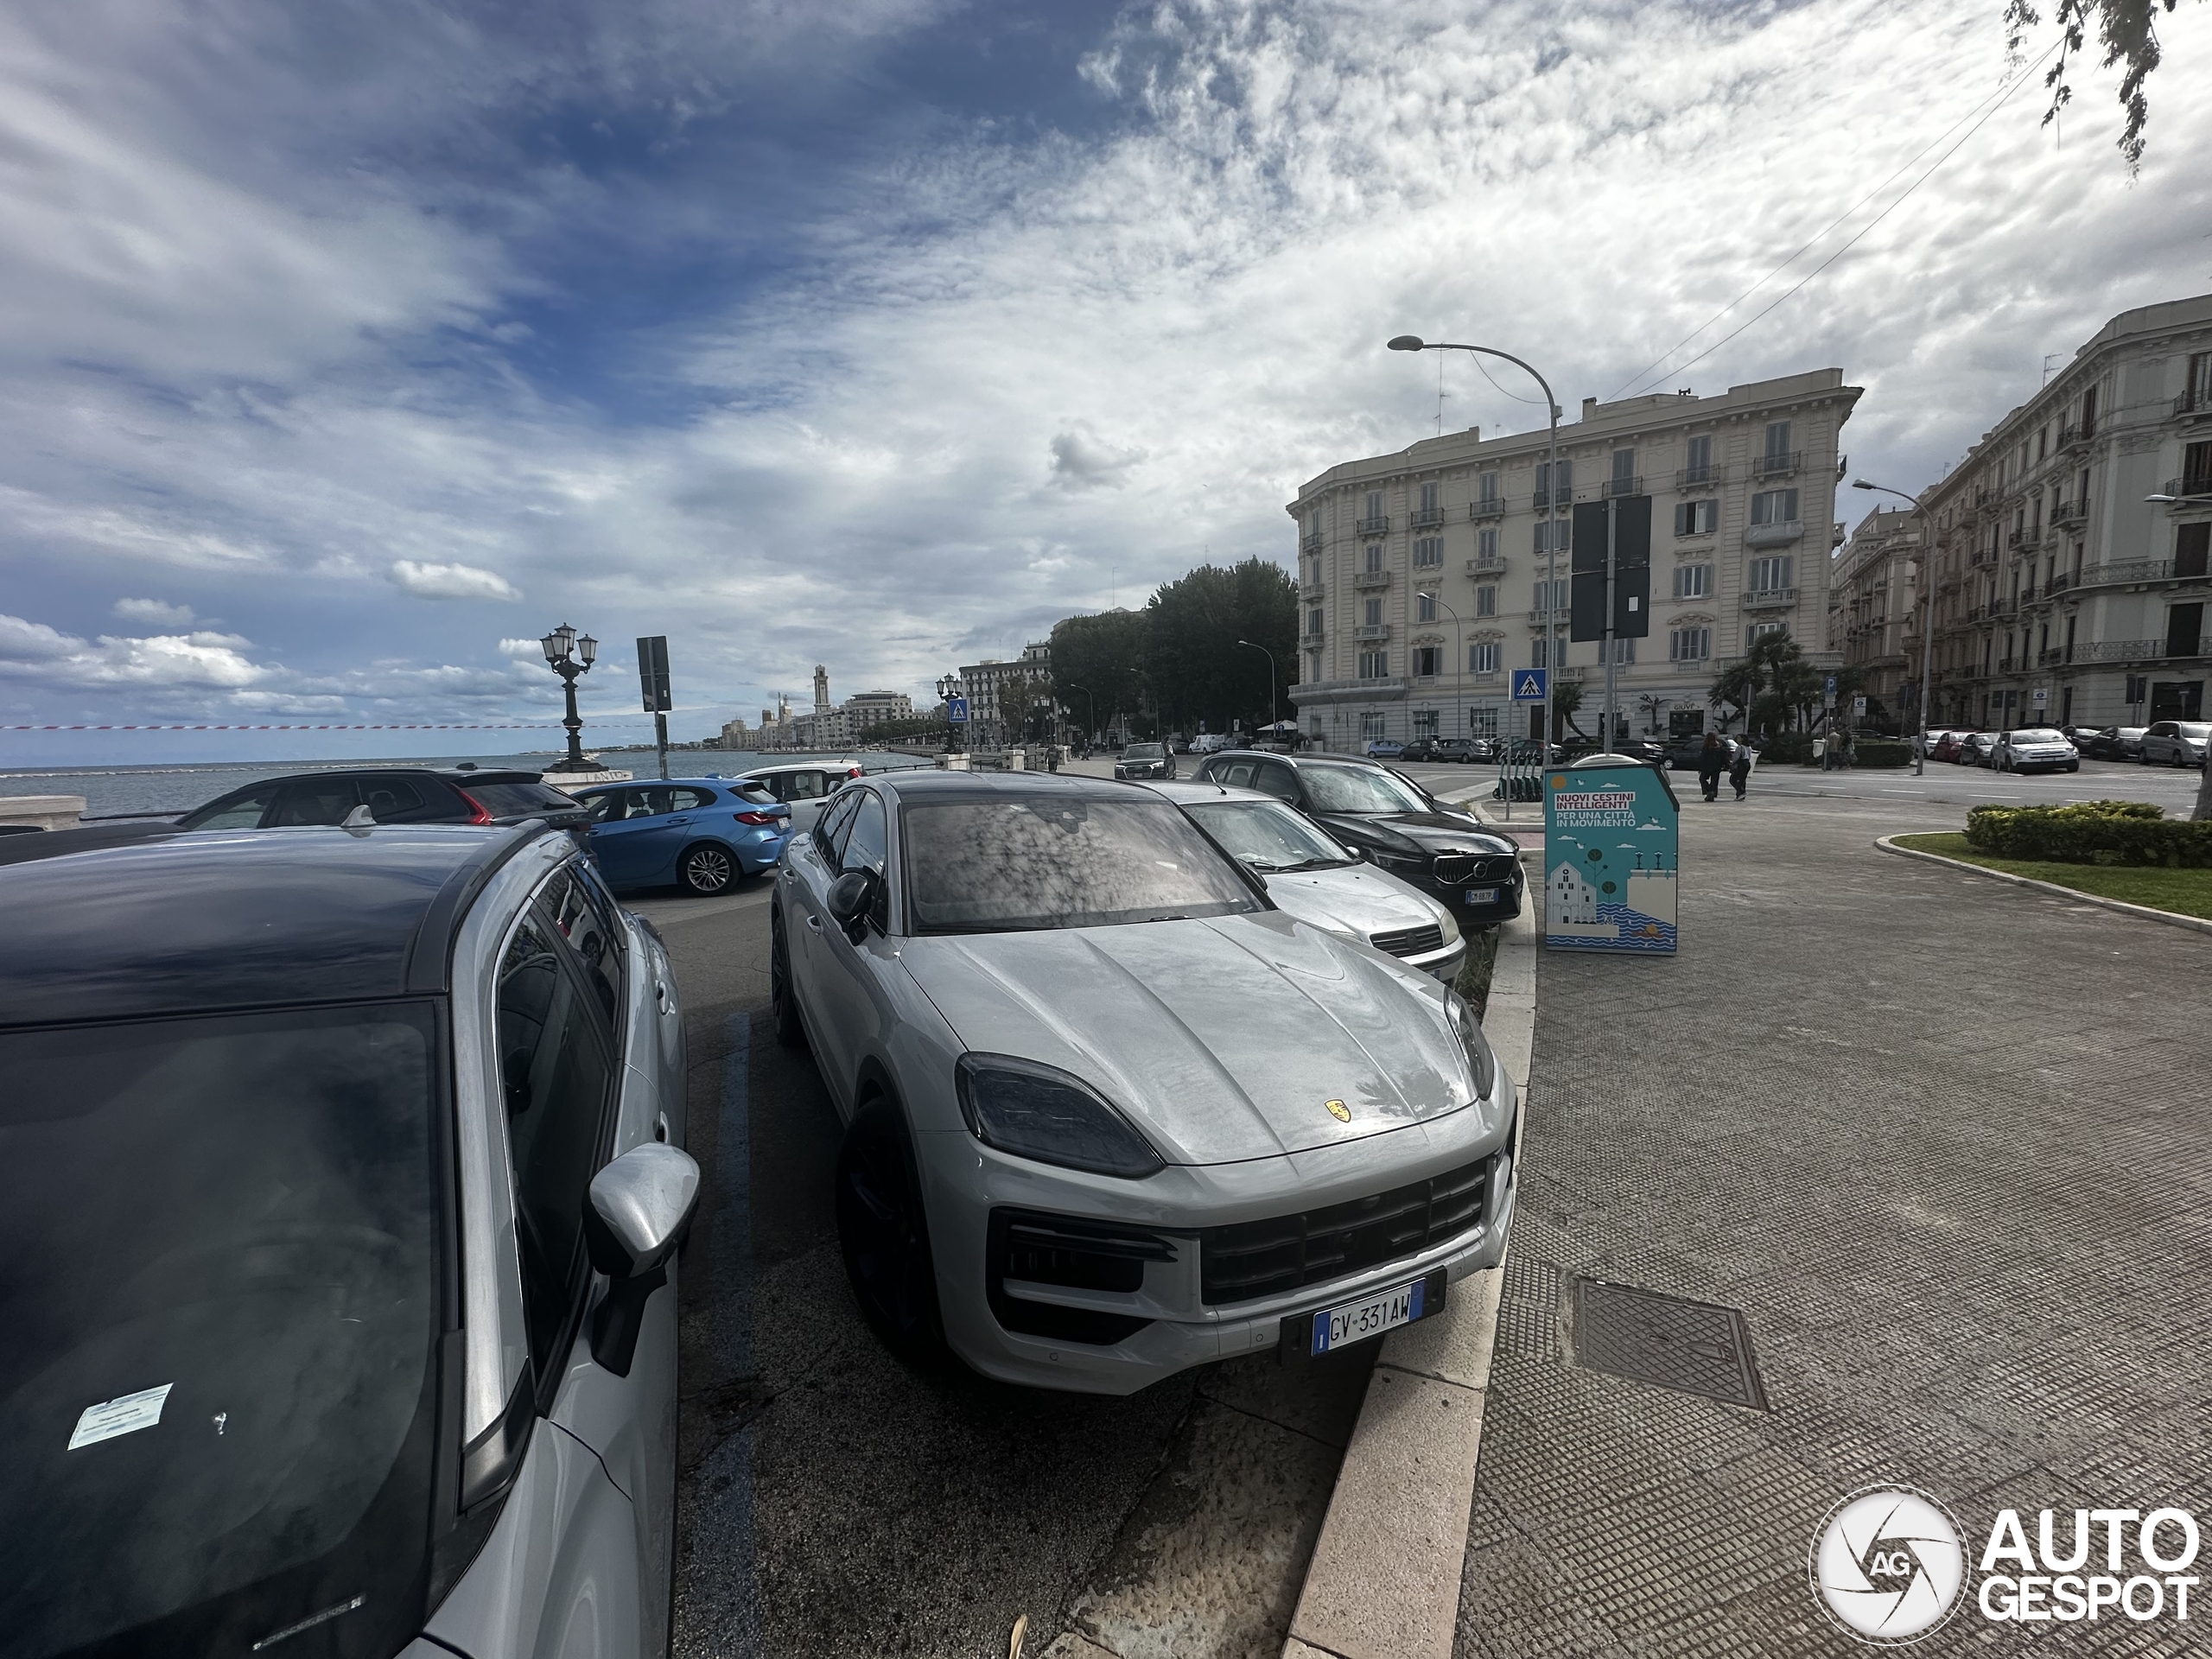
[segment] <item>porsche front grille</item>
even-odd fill
[[[1345,1276],[1416,1254],[1471,1230],[1483,1217],[1492,1160],[1485,1158],[1433,1177],[1375,1195],[1304,1212],[1207,1230],[1201,1236],[1202,1300],[1208,1305],[1243,1302]]]

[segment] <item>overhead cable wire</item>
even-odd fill
[[[1648,379],[1663,380],[1695,365],[1782,303],[1856,243],[1925,182],[1960,146],[2004,105],[2057,46],[2054,45],[1911,156],[1740,295],[1627,380],[1608,397],[1609,403]],[[1887,188],[1929,152],[1970,120],[1973,125],[1917,180],[1833,255],[1758,315],[1694,358],[1656,376],[1649,372],[1752,296]]]

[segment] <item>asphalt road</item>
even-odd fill
[[[1027,1614],[1032,1656],[1070,1630],[1128,1659],[1154,1651],[1205,1657],[1277,1653],[1363,1393],[1371,1353],[1287,1369],[1268,1355],[1201,1369],[1119,1401],[1008,1389],[961,1370],[918,1375],[890,1358],[862,1324],[844,1278],[830,1204],[839,1123],[806,1053],[778,1047],[767,1018],[768,882],[763,878],[718,899],[625,893],[668,940],[686,1013],[690,1069],[689,1141],[708,1181],[681,1274],[683,1382],[675,1651],[681,1656],[1003,1656],[1014,1619]]]

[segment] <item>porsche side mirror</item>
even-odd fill
[[[878,875],[874,870],[863,869],[843,872],[831,883],[826,896],[827,906],[834,918],[849,931],[861,921],[873,903]]]
[[[1356,862],[1364,862],[1370,861],[1370,855],[1365,848],[1357,845],[1351,845],[1347,849],[1351,859]]]
[[[593,1268],[609,1277],[608,1288],[591,1313],[589,1332],[594,1362],[617,1376],[626,1376],[632,1363],[647,1299],[667,1283],[666,1262],[678,1247],[696,1211],[701,1190],[701,1172],[693,1159],[678,1148],[653,1141],[639,1145],[600,1169],[588,1185],[582,1223],[587,1249]]]

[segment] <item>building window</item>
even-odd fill
[[[1669,637],[1669,660],[1675,662],[1700,662],[1709,659],[1711,653],[1711,630],[1707,627],[1686,627],[1671,630]]]
[[[1495,562],[1498,556],[1499,547],[1499,532],[1496,527],[1489,527],[1478,531],[1478,559],[1484,563]]]
[[[1777,621],[1766,621],[1748,625],[1745,631],[1745,646],[1748,651],[1760,639],[1774,634],[1787,632],[1787,624]]]
[[[1715,498],[1677,504],[1675,512],[1675,533],[1678,537],[1712,534],[1717,530],[1719,502]]]
[[[1711,481],[1713,477],[1712,461],[1712,439],[1709,435],[1692,437],[1688,441],[1687,461],[1683,482],[1691,485]]]
[[[2212,440],[2189,443],[2185,446],[2180,494],[2196,495],[2212,493]]]
[[[1754,594],[1771,593],[1789,588],[1792,586],[1794,556],[1777,556],[1753,559],[1748,562],[1748,590]]]
[[[1417,677],[1434,677],[1440,671],[1440,648],[1432,645],[1414,647],[1412,653],[1414,674]]]
[[[1636,659],[1636,639],[1631,637],[1618,637],[1612,641],[1614,663],[1616,666],[1633,664]],[[1603,647],[1601,644],[1600,655],[1602,661]]]
[[[1769,463],[1784,461],[1791,450],[1791,423],[1786,420],[1767,423],[1764,431],[1764,456]]]
[[[1378,598],[1369,598],[1363,601],[1363,617],[1364,625],[1370,626],[1379,626],[1382,622],[1382,601]]]
[[[1529,667],[1548,668],[1548,640],[1540,636],[1532,640]]]
[[[1626,494],[1631,489],[1636,475],[1636,450],[1632,448],[1623,448],[1611,451],[1611,488],[1614,494]]]
[[[1557,552],[1564,554],[1571,550],[1573,518],[1564,516],[1555,519],[1540,519],[1534,525],[1533,551],[1536,556],[1546,556],[1553,551],[1555,539]]]
[[[1319,637],[1324,633],[1324,610],[1319,607],[1312,607],[1307,613],[1307,632],[1309,636]]]
[[[1496,707],[1469,708],[1467,714],[1470,734],[1496,738],[1498,733],[1499,712]]]
[[[1433,622],[1437,620],[1438,607],[1438,597],[1435,593],[1425,591],[1416,594],[1416,620],[1424,622]]]
[[[1481,474],[1478,478],[1478,500],[1485,504],[1495,503],[1498,499],[1498,474],[1492,471]]]
[[[1797,521],[1799,493],[1796,488],[1756,493],[1751,498],[1751,523],[1754,525],[1783,524]]]
[[[1497,587],[1494,584],[1485,584],[1476,588],[1476,613],[1478,618],[1496,616],[1497,610]]]
[[[1429,567],[1440,566],[1443,562],[1443,541],[1441,537],[1421,537],[1413,542],[1413,564],[1417,567]]]
[[[1502,664],[1502,648],[1498,641],[1477,642],[1469,647],[1469,670],[1476,674],[1494,674],[1501,671]]]
[[[1378,520],[1383,516],[1382,493],[1377,490],[1365,493],[1364,502],[1364,518],[1370,521]]]
[[[1425,482],[1419,486],[1419,510],[1425,514],[1433,513],[1440,511],[1440,485],[1435,482]]]
[[[1561,577],[1549,581],[1538,581],[1533,584],[1531,610],[1540,613],[1548,609],[1562,613],[1568,608],[1569,578]]]
[[[1549,461],[1536,463],[1536,499],[1541,505],[1554,493],[1552,490],[1553,467]],[[1557,463],[1558,488],[1556,493],[1557,499],[1563,502],[1571,499],[1573,484],[1573,462],[1564,459]]]
[[[1369,543],[1364,550],[1364,571],[1369,574],[1378,574],[1382,571],[1383,548],[1380,543]]]
[[[1388,653],[1386,650],[1371,650],[1360,652],[1358,658],[1358,677],[1364,679],[1376,679],[1388,677]]]
[[[1384,715],[1379,712],[1363,712],[1360,717],[1360,734],[1363,740],[1370,741],[1380,739],[1385,735],[1384,726]]]
[[[1713,567],[1706,563],[1677,566],[1675,569],[1673,582],[1673,597],[1677,600],[1698,599],[1708,596],[1711,589]]]
[[[1438,735],[1439,715],[1436,710],[1415,710],[1411,716],[1412,734],[1416,738],[1433,739]]]

